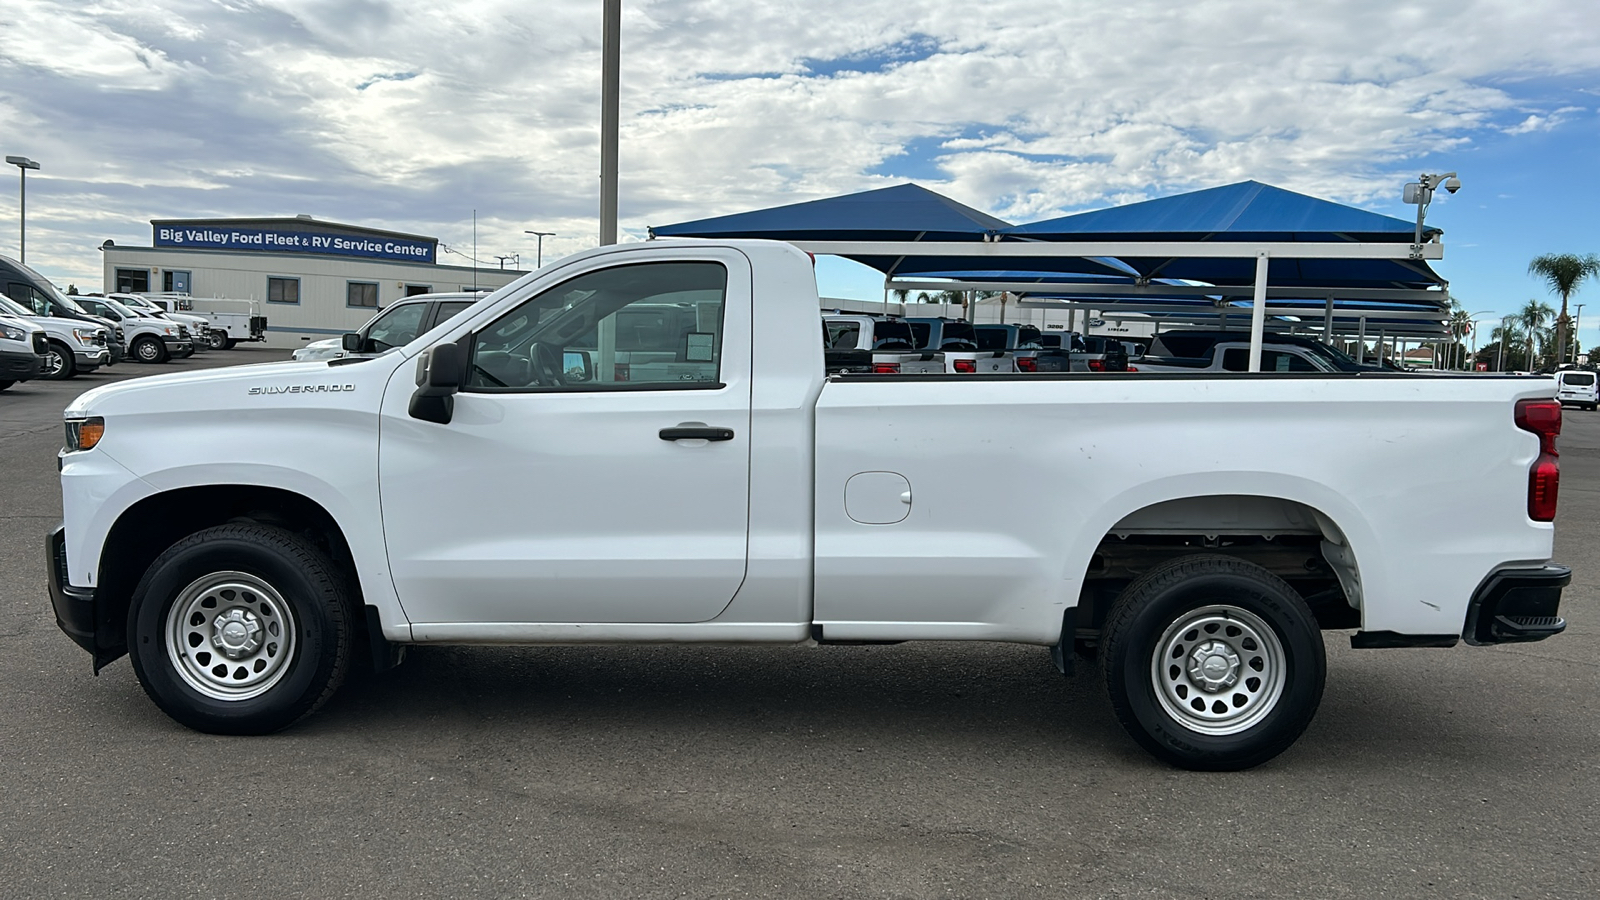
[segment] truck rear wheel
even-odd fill
[[[150,566],[135,591],[128,614],[129,654],[139,681],[155,704],[177,722],[199,731],[218,734],[267,734],[287,727],[321,706],[342,682],[350,656],[352,625],[342,580],[332,562],[304,538],[279,528],[255,525],[224,525],[203,530],[174,544]]]
[[[1288,748],[1306,729],[1320,702],[1327,670],[1320,628],[1303,599],[1286,583],[1259,566],[1222,555],[1192,555],[1167,562],[1130,583],[1112,607],[1103,626],[1101,662],[1116,717],[1136,742],[1161,760],[1182,768],[1200,770],[1238,770],[1260,765]]]

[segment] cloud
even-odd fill
[[[636,237],[646,226],[899,183],[907,172],[958,200],[1018,221],[1251,177],[1353,203],[1388,195],[1423,155],[1469,151],[1484,139],[1559,128],[1582,110],[1543,99],[1532,86],[1591,79],[1600,68],[1600,11],[1583,0],[1350,1],[1287,5],[1267,0],[1079,0],[1071,4],[999,0],[968,6],[933,0],[812,0],[804,4],[753,4],[737,0],[630,0],[623,14],[622,227]],[[528,249],[523,228],[559,232],[545,246],[547,258],[591,246],[596,239],[600,5],[584,0],[392,0],[9,0],[0,32],[0,129],[8,148],[45,162],[30,184],[30,259],[83,281],[97,274],[99,241],[146,242],[150,217],[302,214],[430,234],[469,247],[471,211],[477,208],[482,253]],[[0,221],[14,221],[13,195],[0,191]]]

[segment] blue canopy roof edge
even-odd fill
[[[1242,182],[1015,226],[1003,232],[1005,236],[1049,240],[1162,240],[1341,242],[1410,242],[1414,236],[1415,222],[1347,206],[1251,180]],[[1424,226],[1424,240],[1443,233],[1438,227]]]
[[[982,241],[1012,225],[912,182],[901,185],[735,214],[654,227],[649,230],[653,237],[764,238],[779,240],[945,241]]]

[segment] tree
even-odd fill
[[[74,284],[69,283],[69,286],[66,293],[70,296],[74,296],[79,295],[79,291]]]
[[[1463,308],[1459,302],[1452,298],[1450,318],[1447,323],[1453,341],[1447,349],[1445,368],[1465,367],[1465,347],[1462,343],[1463,339],[1472,333],[1473,325],[1471,314]]]
[[[1551,307],[1534,299],[1530,299],[1515,315],[1516,322],[1522,326],[1527,346],[1527,369],[1531,370],[1535,368],[1535,340],[1543,337],[1541,333],[1545,330],[1546,323],[1555,312]],[[1546,341],[1540,340],[1541,345]]]
[[[1517,321],[1513,316],[1502,321],[1501,325],[1490,332],[1492,344],[1485,348],[1486,352],[1492,348],[1495,352],[1495,359],[1498,371],[1507,371],[1528,368],[1527,361],[1519,356],[1525,342],[1524,334],[1517,326]]]
[[[1533,258],[1528,267],[1528,273],[1543,280],[1551,292],[1557,293],[1561,298],[1561,309],[1556,321],[1556,346],[1558,350],[1557,365],[1565,361],[1565,352],[1567,348],[1568,308],[1569,299],[1584,279],[1600,277],[1600,256],[1592,254],[1581,256],[1574,254],[1546,254]]]

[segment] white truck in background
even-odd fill
[[[324,703],[358,659],[384,669],[410,644],[1016,642],[1047,647],[1062,672],[1080,655],[1098,660],[1116,716],[1134,740],[1161,760],[1190,769],[1244,769],[1276,756],[1300,738],[1323,695],[1325,629],[1352,629],[1354,647],[1428,647],[1541,640],[1565,629],[1557,607],[1571,571],[1551,563],[1561,415],[1552,380],[1489,376],[1418,378],[1389,373],[826,375],[814,273],[808,255],[776,241],[692,240],[599,247],[529,274],[414,340],[377,356],[192,371],[101,386],[70,402],[60,463],[64,521],[47,539],[52,604],[60,627],[102,666],[126,652],[149,698],[177,721],[206,733],[259,734],[286,728]],[[994,515],[996,501],[1021,497],[1060,516]],[[1462,695],[1498,689],[1490,683],[1458,686]]]
[[[946,363],[941,353],[918,349],[914,334],[906,322],[885,317],[837,313],[823,315],[824,354],[827,373],[918,374],[939,374],[945,372]]]
[[[213,350],[231,349],[240,342],[264,342],[268,323],[258,301],[220,298],[198,298],[187,294],[167,292],[156,292],[143,295],[162,310],[188,313],[202,318],[206,321],[208,345]]]

